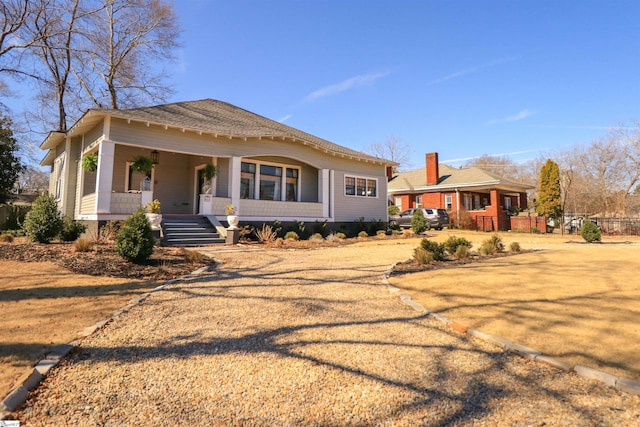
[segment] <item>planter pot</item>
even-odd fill
[[[145,213],[146,216],[151,226],[151,229],[155,231],[161,229],[162,214],[150,213]]]
[[[236,215],[229,215],[227,216],[227,220],[230,229],[238,229],[239,217]]]

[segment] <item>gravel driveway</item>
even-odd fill
[[[442,327],[440,323],[408,308],[381,283],[382,272],[396,261],[407,258],[415,245],[397,241],[397,245],[358,245],[310,250],[271,250],[215,254],[222,263],[211,275],[179,282],[151,295],[145,302],[117,318],[83,342],[81,347],[47,377],[18,416],[24,425],[128,425],[151,426],[197,425],[337,425],[433,426],[464,425],[552,426],[640,425],[640,398],[505,352],[483,342]]]

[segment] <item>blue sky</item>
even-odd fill
[[[413,147],[415,168],[422,166],[425,152],[438,151],[442,162],[487,154],[506,155],[519,161],[582,143],[588,144],[606,133],[607,128],[640,119],[640,1],[502,0],[441,1],[363,0],[253,0],[176,0],[175,7],[184,31],[177,63],[172,65],[177,92],[169,101],[182,101],[209,98],[222,100],[358,151],[373,143],[396,137]]]

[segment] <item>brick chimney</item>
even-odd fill
[[[438,152],[426,153],[426,181],[427,185],[434,185],[438,183],[439,179]]]

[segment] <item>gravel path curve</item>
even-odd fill
[[[398,241],[397,246],[359,245],[298,251],[272,250],[215,254],[222,264],[210,275],[179,282],[159,291],[82,342],[82,346],[48,376],[17,415],[24,425],[105,425],[168,426],[181,425],[338,426],[347,425],[416,426],[483,425],[492,426],[634,426],[640,424],[640,398],[508,353],[494,346],[447,329],[438,322],[407,307],[381,283],[382,272],[394,262],[409,256],[413,247]]]

